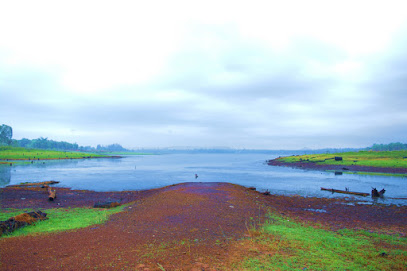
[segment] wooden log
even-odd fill
[[[16,185],[10,185],[6,187],[19,187],[36,186],[42,186],[56,184],[60,182],[56,181],[53,181],[54,180],[50,181],[38,182],[33,182],[29,183],[29,182]]]
[[[53,201],[56,197],[56,190],[52,190],[49,186],[48,189],[49,196],[48,200],[50,201]]]
[[[5,221],[0,221],[0,236],[4,233],[9,233],[15,230],[24,226],[32,224],[39,220],[44,220],[48,219],[47,214],[40,211],[35,211],[37,212],[33,212],[25,213],[12,217]]]
[[[330,189],[321,187],[321,190],[326,191],[328,191],[334,193],[339,193],[355,195],[362,196],[369,196],[369,193],[357,192],[347,191],[335,189]]]
[[[384,193],[385,193],[385,189],[383,189],[379,191],[375,188],[373,188],[371,194],[372,197],[383,197]]]
[[[262,193],[265,195],[270,195],[271,194],[269,190],[268,189],[264,192]]]
[[[386,190],[384,189],[383,189],[379,191],[379,195],[382,196],[383,196]]]

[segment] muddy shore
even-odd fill
[[[58,197],[52,202],[47,201],[46,193],[40,188],[0,188],[0,204],[2,208],[40,208],[92,207],[95,202],[106,199],[119,200],[123,203],[130,203],[124,212],[113,215],[107,223],[77,230],[58,233],[0,239],[1,261],[1,270],[88,270],[96,268],[104,270],[162,270],[161,266],[167,270],[227,270],[231,260],[236,261],[235,242],[248,236],[248,226],[257,226],[264,221],[267,213],[272,212],[301,222],[318,223],[319,227],[335,230],[344,228],[353,229],[363,229],[371,231],[407,236],[407,206],[360,205],[347,199],[308,198],[297,196],[265,195],[241,186],[228,183],[184,183],[157,189],[142,191],[100,192],[71,190],[66,188],[56,188]]]
[[[345,172],[343,171],[364,172],[384,173],[397,174],[407,174],[407,168],[399,168],[377,167],[368,166],[352,165],[322,165],[310,162],[295,162],[291,163],[282,161],[277,158],[272,160],[267,161],[267,164],[273,166],[282,166],[296,168],[314,170],[320,170],[324,171],[328,170],[335,171],[340,171]]]

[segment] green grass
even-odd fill
[[[315,163],[321,165],[353,165],[370,166],[379,167],[402,168],[407,168],[407,157],[407,150],[403,150],[401,151],[382,151],[378,152],[372,151],[346,152],[348,153],[321,154],[317,154],[296,156],[282,157],[277,160],[291,163],[294,162]],[[333,157],[338,156],[343,157],[343,161],[335,161]]]
[[[92,153],[72,152],[62,151],[44,150],[40,149],[31,149],[16,147],[12,147],[2,146],[0,149],[0,160],[36,160],[41,159],[39,160],[56,159],[73,159],[86,158],[103,157],[103,155],[96,154]]]
[[[249,256],[235,268],[247,270],[407,270],[407,241],[405,237],[350,230],[331,231],[292,221],[286,217],[271,215],[268,221],[264,224],[259,233],[249,241],[240,243],[246,251],[254,252],[255,256]]]
[[[29,225],[1,237],[12,237],[36,234],[40,234],[77,229],[82,228],[97,224],[101,224],[107,221],[110,215],[123,211],[124,205],[111,209],[87,208],[59,208],[43,210],[43,212],[47,213],[48,220],[40,221],[36,222],[35,225]],[[2,210],[0,213],[0,222],[22,213],[33,211],[28,209],[20,210],[10,209],[12,210]]]

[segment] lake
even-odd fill
[[[226,154],[175,154],[127,156],[120,159],[92,159],[74,160],[40,161],[28,165],[0,166],[0,187],[25,182],[54,180],[60,182],[58,186],[89,190],[104,191],[142,190],[162,187],[168,185],[185,182],[228,182],[248,186],[254,186],[260,191],[269,190],[275,194],[327,197],[353,197],[349,195],[335,194],[320,190],[320,187],[343,189],[348,186],[351,191],[364,192],[370,193],[372,187],[379,189],[386,188],[386,197],[407,198],[407,178],[398,177],[370,176],[350,174],[336,175],[331,172],[309,171],[284,167],[276,167],[267,165],[265,161],[279,156],[259,153],[254,154],[246,153],[228,153]],[[377,200],[381,203],[407,205],[407,200],[394,200],[387,198]],[[354,197],[369,202],[373,202],[372,198]],[[194,178],[196,173],[199,178]]]

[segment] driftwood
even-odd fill
[[[50,181],[38,182],[24,183],[16,185],[10,185],[6,187],[20,187],[35,186],[39,186],[43,187],[47,185],[50,185],[60,183],[57,181],[53,181],[54,180]]]
[[[385,189],[383,189],[379,191],[375,188],[372,188],[371,196],[374,197],[383,197],[384,193],[385,193]]]
[[[56,197],[56,190],[52,190],[49,186],[48,188],[48,195],[49,193],[48,199],[49,201],[53,201]]]
[[[348,191],[348,189],[344,190],[333,189],[325,188],[321,187],[321,190],[326,191],[328,191],[334,193],[339,193],[355,195],[362,196],[369,196],[369,193],[357,192]]]
[[[270,195],[270,191],[268,189],[264,192],[262,193],[265,195]]]
[[[47,214],[40,211],[36,211],[36,212],[23,213],[14,217],[12,217],[5,221],[0,221],[0,236],[5,233],[9,233],[15,230],[24,226],[33,224],[34,223],[39,220],[44,220],[48,219]]]

